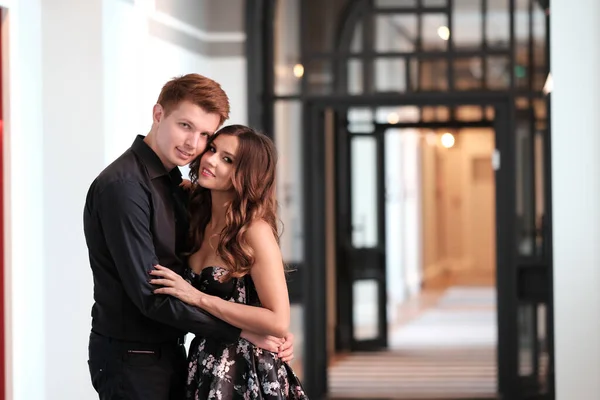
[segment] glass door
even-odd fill
[[[384,132],[366,129],[361,132],[350,132],[345,114],[341,114],[337,124],[336,147],[337,216],[338,226],[337,233],[338,249],[338,347],[354,350],[375,350],[387,347],[386,286],[386,250],[384,174]]]

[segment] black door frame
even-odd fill
[[[367,133],[350,133],[347,128],[348,122],[344,111],[335,117],[335,131],[336,171],[335,175],[336,193],[336,239],[337,247],[336,258],[337,316],[335,337],[336,351],[377,351],[388,347],[387,294],[386,261],[387,257],[386,246],[385,181],[384,171],[385,157],[385,134],[388,129],[451,129],[485,128],[494,129],[494,121],[486,119],[474,121],[421,122],[373,123],[374,131]],[[351,184],[349,176],[351,169],[351,157],[350,144],[353,137],[370,137],[376,140],[376,162],[377,174],[376,183],[378,188],[377,207],[378,244],[376,248],[356,249],[351,244],[353,229],[351,225],[352,205]],[[353,291],[353,282],[362,279],[375,279],[378,285],[377,311],[378,315],[377,336],[369,339],[356,339],[354,335],[354,314],[353,309],[355,302]],[[371,253],[369,265],[363,268],[356,265],[356,261],[363,259],[360,252]]]
[[[326,289],[327,281],[326,270],[325,189],[325,145],[323,132],[325,109],[346,109],[352,106],[458,106],[467,105],[495,107],[495,147],[501,154],[500,168],[496,172],[496,188],[503,188],[496,191],[497,272],[497,293],[506,294],[498,297],[497,305],[498,325],[498,389],[504,399],[517,399],[519,387],[518,364],[518,335],[516,322],[517,304],[517,248],[515,230],[516,201],[514,143],[514,99],[510,94],[484,92],[483,93],[418,93],[399,96],[390,94],[358,96],[323,96],[306,98],[304,104],[304,142],[302,150],[304,181],[311,184],[305,184],[304,202],[305,244],[305,273],[303,277],[304,292],[311,295],[304,296],[304,329],[305,333],[304,372],[304,383],[308,392],[312,397],[321,398],[327,393],[327,340]]]
[[[386,348],[388,339],[386,297],[387,290],[386,269],[386,243],[384,182],[384,149],[383,137],[380,131],[384,128],[376,125],[373,132],[369,134],[353,134],[348,131],[346,113],[336,111],[334,140],[335,164],[336,168],[334,178],[336,189],[335,195],[336,213],[335,218],[336,224],[336,285],[337,307],[335,341],[337,351],[372,351]],[[376,165],[376,176],[377,244],[372,247],[357,248],[353,244],[353,232],[355,228],[352,223],[353,208],[352,195],[352,137],[365,136],[375,139]],[[357,339],[355,334],[353,282],[366,279],[377,281],[377,336],[366,339]]]

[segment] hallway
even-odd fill
[[[425,291],[416,301],[403,306],[404,320],[392,328],[389,335],[389,351],[370,353],[357,353],[341,356],[333,362],[329,370],[329,392],[331,398],[437,399],[471,399],[494,398],[496,391],[496,311],[494,287],[489,286],[454,286],[442,291]]]

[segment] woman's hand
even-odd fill
[[[154,285],[164,286],[154,290],[153,293],[169,295],[173,296],[188,304],[195,306],[199,305],[201,296],[204,294],[196,289],[186,281],[178,274],[171,270],[160,265],[156,265],[154,270],[149,271],[149,274],[155,277],[148,282]]]
[[[259,348],[275,353],[279,351],[280,346],[284,344],[285,340],[282,338],[278,338],[273,336],[257,334],[246,330],[242,330],[240,337],[247,340]]]

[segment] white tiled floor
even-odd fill
[[[401,323],[390,329],[390,351],[371,353],[352,353],[342,357],[329,368],[330,397],[355,397],[410,399],[493,398],[496,392],[496,340],[495,295],[493,287],[450,287],[440,296],[436,295],[426,301],[427,306],[423,309],[423,303],[407,308],[408,318],[400,318]]]

